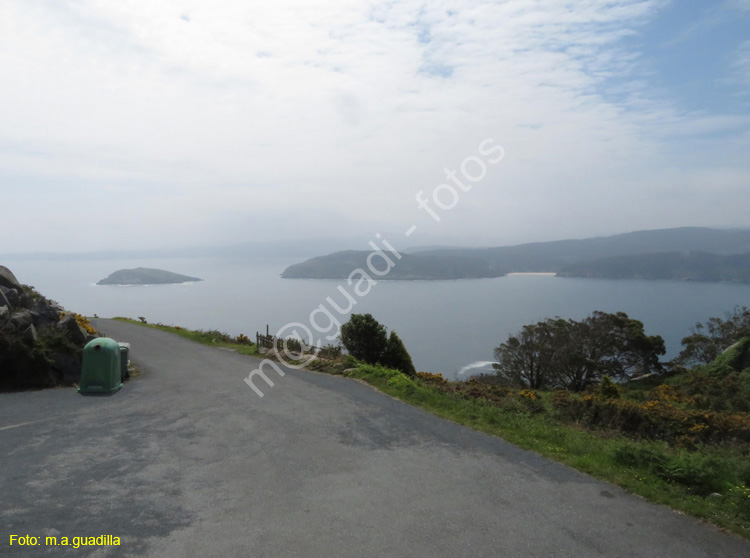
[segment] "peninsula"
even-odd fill
[[[480,248],[432,248],[413,250],[397,255],[384,252],[380,259],[387,256],[394,264],[376,279],[413,280],[492,278],[514,273],[543,273],[567,277],[750,282],[750,229],[720,229],[685,227],[681,228],[632,232],[613,236]],[[330,279],[346,279],[354,269],[365,269],[372,252],[364,251],[345,251],[317,257],[289,266],[281,274],[281,278]]]

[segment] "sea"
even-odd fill
[[[452,380],[492,371],[494,349],[526,325],[552,317],[582,319],[597,310],[608,312],[622,311],[644,323],[646,334],[663,336],[667,349],[665,360],[675,357],[681,349],[681,339],[691,334],[691,328],[711,317],[723,317],[737,306],[750,306],[750,284],[565,278],[548,275],[514,275],[491,279],[362,282],[351,286],[344,280],[281,279],[280,274],[289,265],[301,260],[281,257],[213,257],[121,259],[63,259],[56,257],[6,258],[0,263],[11,269],[22,283],[28,284],[70,310],[89,316],[143,318],[149,322],[183,326],[190,329],[219,330],[235,336],[241,333],[254,339],[256,332],[280,332],[323,344],[331,343],[341,323],[347,322],[349,313],[369,313],[390,330],[396,330],[411,355],[417,370],[443,374]],[[100,286],[95,283],[118,269],[137,267],[158,268],[204,279],[200,282],[146,286]]]

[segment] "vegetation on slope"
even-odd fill
[[[117,320],[140,325],[176,334],[182,337],[198,343],[218,347],[231,349],[239,353],[243,354],[256,356],[259,355],[258,348],[248,337],[243,334],[233,337],[226,333],[216,330],[192,330],[177,326],[158,323],[150,324],[143,318],[136,320],[124,317],[116,317]]]
[[[694,251],[632,255],[604,258],[571,264],[558,271],[558,276],[575,277],[621,279],[630,279],[712,281],[750,282],[750,253],[725,255]]]
[[[335,279],[347,279],[356,270],[361,269],[374,280],[404,280],[417,279],[424,280],[447,279],[488,278],[503,276],[506,272],[504,268],[491,264],[479,257],[471,254],[435,255],[427,253],[413,254],[400,254],[400,258],[392,252],[382,252],[383,256],[372,257],[368,262],[368,257],[377,252],[361,251],[341,251],[325,256],[316,257],[290,266],[283,271],[281,278]]]

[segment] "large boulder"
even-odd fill
[[[0,285],[0,292],[2,292],[11,307],[16,307],[20,306],[20,297],[19,295],[20,289],[18,290]]]
[[[19,331],[23,331],[33,324],[33,316],[30,310],[23,309],[15,312],[11,314],[10,320],[11,324]]]
[[[43,299],[37,299],[34,303],[31,309],[34,324],[37,328],[47,325],[56,324],[59,320],[60,316],[57,310]]]
[[[34,297],[27,293],[22,292],[20,295],[20,306],[27,309],[32,309],[34,302]]]
[[[37,331],[32,322],[32,324],[27,327],[22,333],[23,338],[28,344],[33,345],[35,344],[38,338]]]
[[[64,353],[53,353],[49,356],[52,360],[51,368],[58,382],[62,382],[68,384],[76,382],[80,379],[81,360],[80,356]]]
[[[2,329],[5,324],[9,322],[10,316],[10,311],[8,306],[0,306],[0,329]]]
[[[16,289],[20,291],[22,290],[22,286],[11,271],[7,267],[0,265],[0,285],[10,288]]]
[[[68,314],[57,323],[56,327],[64,331],[70,340],[77,345],[82,346],[86,343],[87,335],[85,331],[80,327],[76,321],[74,314]]]
[[[4,306],[9,307],[10,303],[2,290],[0,290],[0,307]]]

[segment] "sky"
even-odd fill
[[[295,241],[325,250],[333,240],[352,249],[366,249],[368,241],[385,239],[395,248],[423,245],[501,245],[683,226],[750,227],[750,0],[432,0],[428,1],[198,0],[0,0],[0,204],[3,253],[123,250]]]

